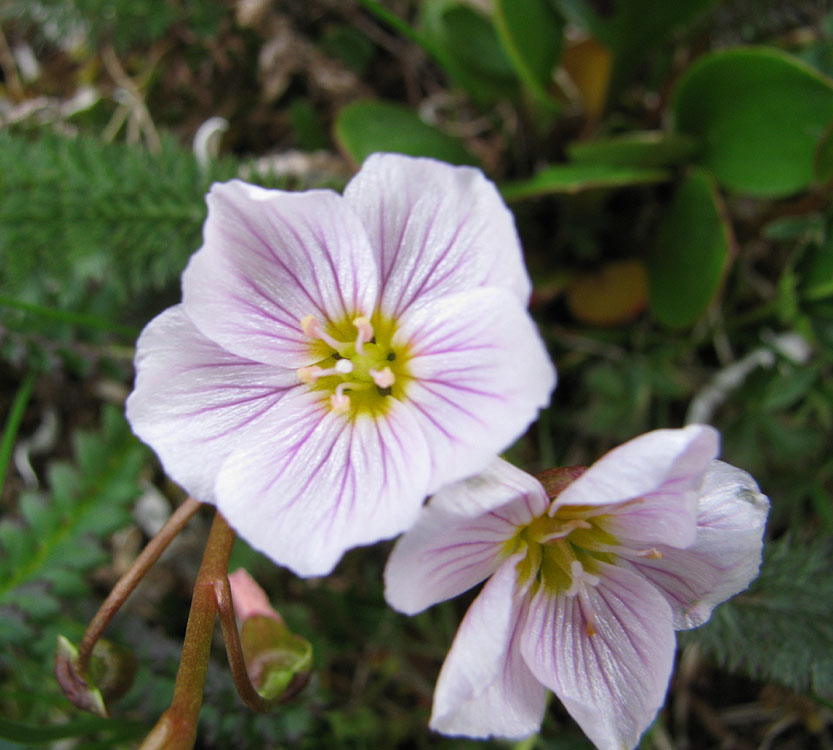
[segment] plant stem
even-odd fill
[[[149,542],[126,573],[118,581],[90,623],[79,646],[76,668],[81,675],[86,672],[94,646],[111,620],[147,572],[174,538],[203,504],[189,496],[176,510],[160,530]]]
[[[203,694],[218,602],[224,599],[223,585],[228,586],[227,575],[229,561],[235,537],[235,533],[218,511],[215,517],[207,543],[201,567],[195,584],[179,669],[177,675],[171,705],[162,715],[154,728],[141,745],[139,750],[191,750],[195,744],[197,725]]]
[[[363,7],[381,21],[389,26],[406,38],[418,44],[441,65],[444,66],[447,56],[431,39],[412,27],[405,21],[389,10],[376,0],[358,0]]]
[[[57,309],[25,302],[6,295],[0,295],[0,306],[16,309],[50,319],[81,326],[100,330],[111,331],[132,340],[138,336],[140,329],[116,323],[94,315],[89,314]]]
[[[36,377],[35,373],[31,372],[26,377],[17,392],[7,418],[0,444],[0,492],[2,492],[9,463],[10,463],[17,435]]]

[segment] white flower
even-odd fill
[[[456,735],[521,737],[537,731],[543,718],[547,688],[553,691],[600,750],[632,749],[664,702],[675,650],[674,631],[705,623],[715,605],[746,588],[759,570],[763,532],[770,503],[747,473],[715,460],[719,437],[712,428],[696,425],[680,430],[655,430],[611,451],[586,470],[575,467],[543,473],[540,481],[499,459],[483,474],[443,489],[430,500],[414,527],[397,542],[386,567],[386,599],[398,610],[412,614],[489,579],[464,618],[438,679],[430,725],[439,732]]]
[[[496,190],[478,170],[396,155],[373,155],[340,195],[326,189],[295,193],[263,189],[237,181],[215,185],[209,194],[203,244],[183,274],[183,302],[152,320],[138,341],[136,386],[127,403],[127,416],[135,432],[155,449],[169,475],[200,500],[214,503],[245,541],[304,576],[329,573],[346,549],[396,535],[412,524],[425,497],[447,483],[479,471],[523,432],[549,398],[556,375],[526,308],[530,287],[512,217]]]

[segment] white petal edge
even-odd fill
[[[589,738],[601,750],[631,750],[663,704],[673,664],[675,641],[670,609],[664,598],[646,581],[632,571],[603,564],[598,586],[584,585],[584,596],[551,595],[541,588],[532,601],[521,631],[520,647],[527,664],[535,676],[553,691]]]
[[[522,601],[521,592],[517,591],[515,566],[520,556],[514,556],[505,561],[484,587],[467,612],[460,626],[441,670],[435,690],[430,726],[434,730],[447,735],[481,738],[492,736],[520,738],[530,735],[540,728],[546,705],[546,688],[535,679],[521,656],[517,643]]]
[[[432,468],[429,491],[484,470],[492,458],[520,437],[548,401],[555,382],[555,370],[534,324],[524,309],[504,290],[489,288],[453,295],[408,312],[402,319],[394,340],[395,345],[407,348],[410,357],[407,366],[412,378],[406,386],[406,400],[421,422],[431,452]]]
[[[354,421],[331,411],[318,392],[298,392],[283,400],[275,419],[262,426],[247,444],[230,456],[222,466],[217,481],[217,502],[219,509],[243,539],[278,563],[303,576],[320,576],[329,573],[347,549],[393,537],[413,524],[425,497],[428,456],[422,435],[410,412],[396,403],[382,419],[359,415]]]
[[[483,286],[493,286],[505,289],[524,307],[528,302],[531,288],[513,218],[496,188],[479,169],[449,165],[432,159],[382,153],[371,155],[345,189],[344,196],[362,219],[378,257],[383,285],[381,299],[383,312],[397,317],[412,305],[420,305],[442,296]]]
[[[301,330],[301,320],[311,314],[324,324],[328,321],[342,322],[345,316],[372,315],[378,295],[378,268],[363,226],[342,197],[329,190],[316,190],[299,193],[264,189],[235,179],[226,183],[214,184],[208,195],[208,217],[204,226],[204,244],[191,258],[182,278],[183,300],[188,315],[203,334],[239,356],[283,367],[296,368],[313,362],[308,339]]]
[[[623,543],[646,545],[664,543],[671,546],[684,547],[693,543],[696,536],[696,516],[697,498],[705,471],[719,451],[719,434],[714,428],[703,425],[691,425],[684,428],[655,430],[633,439],[610,451],[592,465],[559,495],[550,511],[553,516],[560,507],[567,505],[613,506],[607,523],[606,528]]]
[[[177,305],[161,313],[146,326],[137,342],[135,363],[137,373],[134,389],[127,400],[126,415],[135,434],[154,449],[168,475],[201,502],[214,502],[214,484],[222,463],[238,446],[245,445],[247,432],[261,421],[269,418],[284,395],[298,383],[293,372],[240,358],[218,346],[200,333],[187,316],[182,306]]]
[[[674,629],[689,629],[703,624],[709,619],[715,606],[747,588],[758,574],[761,562],[763,539],[770,503],[752,477],[747,472],[720,461],[713,461],[705,475],[698,504],[697,539],[691,547],[684,549],[660,547],[662,559],[632,559],[631,564],[664,594],[674,612]]]
[[[392,607],[407,614],[414,614],[438,602],[454,597],[487,578],[497,569],[508,554],[507,544],[521,527],[544,513],[549,503],[541,485],[531,476],[500,459],[496,459],[484,473],[443,488],[422,510],[416,522],[396,543],[388,559],[385,570],[385,598]]]

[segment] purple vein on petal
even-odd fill
[[[451,239],[448,243],[445,248],[434,260],[430,268],[423,276],[418,288],[413,292],[409,303],[423,294],[427,291],[430,291],[438,285],[451,274],[451,270],[447,271],[441,276],[437,278],[432,278],[435,271],[448,256],[451,250],[469,218],[470,214],[467,214],[458,225]],[[431,221],[431,228],[436,220],[436,215],[439,209],[439,205]],[[427,235],[423,242],[423,249],[427,239]],[[425,290],[430,279],[430,286]]]
[[[297,284],[297,288],[304,294],[312,307],[316,309],[321,316],[325,315],[318,301],[313,297],[297,275],[275,251],[269,243],[255,230],[254,226],[247,223],[248,227],[254,236],[258,239],[279,268],[280,268]],[[271,219],[278,218],[282,223],[296,239],[307,258],[311,259],[293,226],[281,217],[276,217],[269,214],[266,218],[272,228],[279,237],[280,232]],[[324,299],[324,297],[319,297],[319,299]]]

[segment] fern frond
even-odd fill
[[[683,642],[694,641],[726,667],[754,678],[777,682],[797,691],[833,696],[833,562],[829,543],[820,541],[808,545],[789,538],[768,545],[761,573],[749,590],[717,608],[709,622],[701,628],[681,634]]]
[[[74,442],[74,463],[56,463],[48,470],[49,490],[46,494],[27,492],[22,495],[19,505],[19,517],[0,522],[0,611],[5,627],[0,628],[0,642],[18,642],[27,635],[30,626],[56,614],[61,609],[59,600],[76,599],[89,592],[84,574],[108,558],[100,543],[106,536],[130,522],[130,505],[140,492],[139,477],[147,458],[147,451],[131,433],[121,413],[112,406],[103,411],[103,424],[100,433],[78,433]]]

